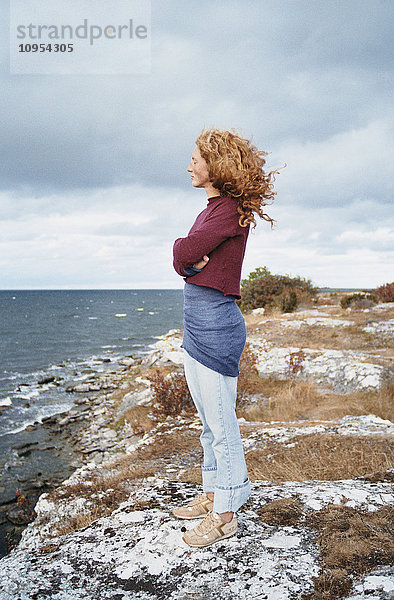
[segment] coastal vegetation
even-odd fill
[[[379,302],[385,303],[394,302],[394,282],[390,283],[387,283],[378,287],[374,290],[369,291],[365,290],[348,295],[343,296],[340,301],[341,308],[351,308],[362,309],[369,308]]]
[[[340,303],[341,307],[345,309],[350,308],[356,308],[358,309],[369,308],[378,302],[378,298],[375,294],[363,293],[358,292],[350,295],[345,296],[341,299]]]
[[[387,283],[376,288],[375,292],[381,302],[394,302],[394,282],[390,282],[392,283]]]
[[[251,272],[247,278],[241,281],[241,298],[239,305],[242,311],[245,312],[258,308],[277,309],[284,313],[293,312],[300,303],[305,303],[310,305],[315,298],[319,289],[313,285],[310,279],[306,279],[298,276],[272,274],[268,268],[265,266],[258,268]]]

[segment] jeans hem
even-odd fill
[[[216,483],[217,475],[217,468],[203,467],[202,470],[203,492],[214,492]]]
[[[235,512],[246,502],[250,495],[250,481],[248,480],[243,484],[229,488],[215,487],[214,496],[214,502],[213,511],[217,513]]]

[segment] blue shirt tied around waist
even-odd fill
[[[205,366],[223,375],[235,377],[239,376],[239,361],[246,342],[246,328],[244,319],[235,301],[235,296],[225,296],[221,291],[208,287],[193,284],[185,282],[184,291],[184,333],[182,346],[190,356]]]

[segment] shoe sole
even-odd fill
[[[201,514],[196,516],[180,516],[173,513],[172,512],[173,516],[179,519],[186,520],[190,520],[204,518],[208,513],[205,512]]]
[[[221,541],[224,539],[231,537],[237,533],[237,530],[234,531],[229,533],[222,536],[221,537],[206,544],[193,544],[186,541],[184,537],[182,538],[183,540],[188,546],[196,548],[201,548],[209,546]]]

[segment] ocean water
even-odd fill
[[[2,435],[20,432],[27,426],[45,417],[70,409],[73,403],[71,395],[65,392],[66,386],[91,376],[91,371],[104,371],[115,366],[118,358],[128,355],[136,356],[147,352],[155,341],[170,329],[182,327],[182,290],[68,290],[64,291],[0,291],[0,451]],[[56,382],[43,384],[42,379],[55,376]],[[101,361],[110,358],[110,363]]]

